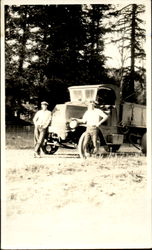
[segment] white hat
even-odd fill
[[[40,105],[50,105],[45,101],[44,101],[40,103],[42,104]]]

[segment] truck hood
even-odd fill
[[[63,139],[67,138],[66,137],[67,128],[67,124],[71,119],[72,118],[76,118],[81,119],[87,109],[87,104],[70,103],[69,101],[69,103],[61,104],[56,105],[53,111],[52,112],[52,119],[51,124],[49,127],[49,131],[57,134]]]

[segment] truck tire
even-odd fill
[[[90,141],[88,145],[87,151],[87,155],[86,154],[85,150],[84,149],[84,141],[85,135],[86,133],[84,132],[81,136],[78,143],[78,151],[81,159],[82,158],[87,158],[88,156],[87,157],[88,154],[90,157],[93,153],[93,148],[94,150],[93,145],[93,144],[91,140]],[[98,146],[98,150],[100,146],[100,140],[99,135],[97,141]]]
[[[147,152],[147,137],[146,133],[142,136],[141,143],[141,149],[142,153],[146,154]]]
[[[43,145],[42,148],[42,149],[45,154],[49,154],[49,155],[53,154],[57,151],[59,147],[55,145],[51,145],[48,143],[47,143]]]
[[[122,145],[105,145],[104,148],[106,152],[117,152],[121,146]]]

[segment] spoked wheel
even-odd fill
[[[42,147],[43,152],[46,154],[53,154],[58,150],[59,146],[57,146],[54,144],[55,145],[51,144],[54,142],[48,143],[50,142],[46,142]]]
[[[119,149],[121,145],[105,145],[104,148],[106,152],[117,152]]]
[[[84,147],[84,141],[86,133],[84,132],[81,136],[78,143],[78,151],[81,158],[86,158],[92,155],[94,150],[94,148],[91,138],[90,140],[86,147],[86,150]],[[98,150],[97,151],[99,150],[100,144],[100,139],[98,135],[97,142],[97,146]]]

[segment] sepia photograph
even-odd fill
[[[29,249],[116,249],[152,248],[152,211],[151,180],[152,176],[151,159],[151,61],[151,0],[134,0],[67,1],[1,0],[1,159],[1,246],[2,250]]]

